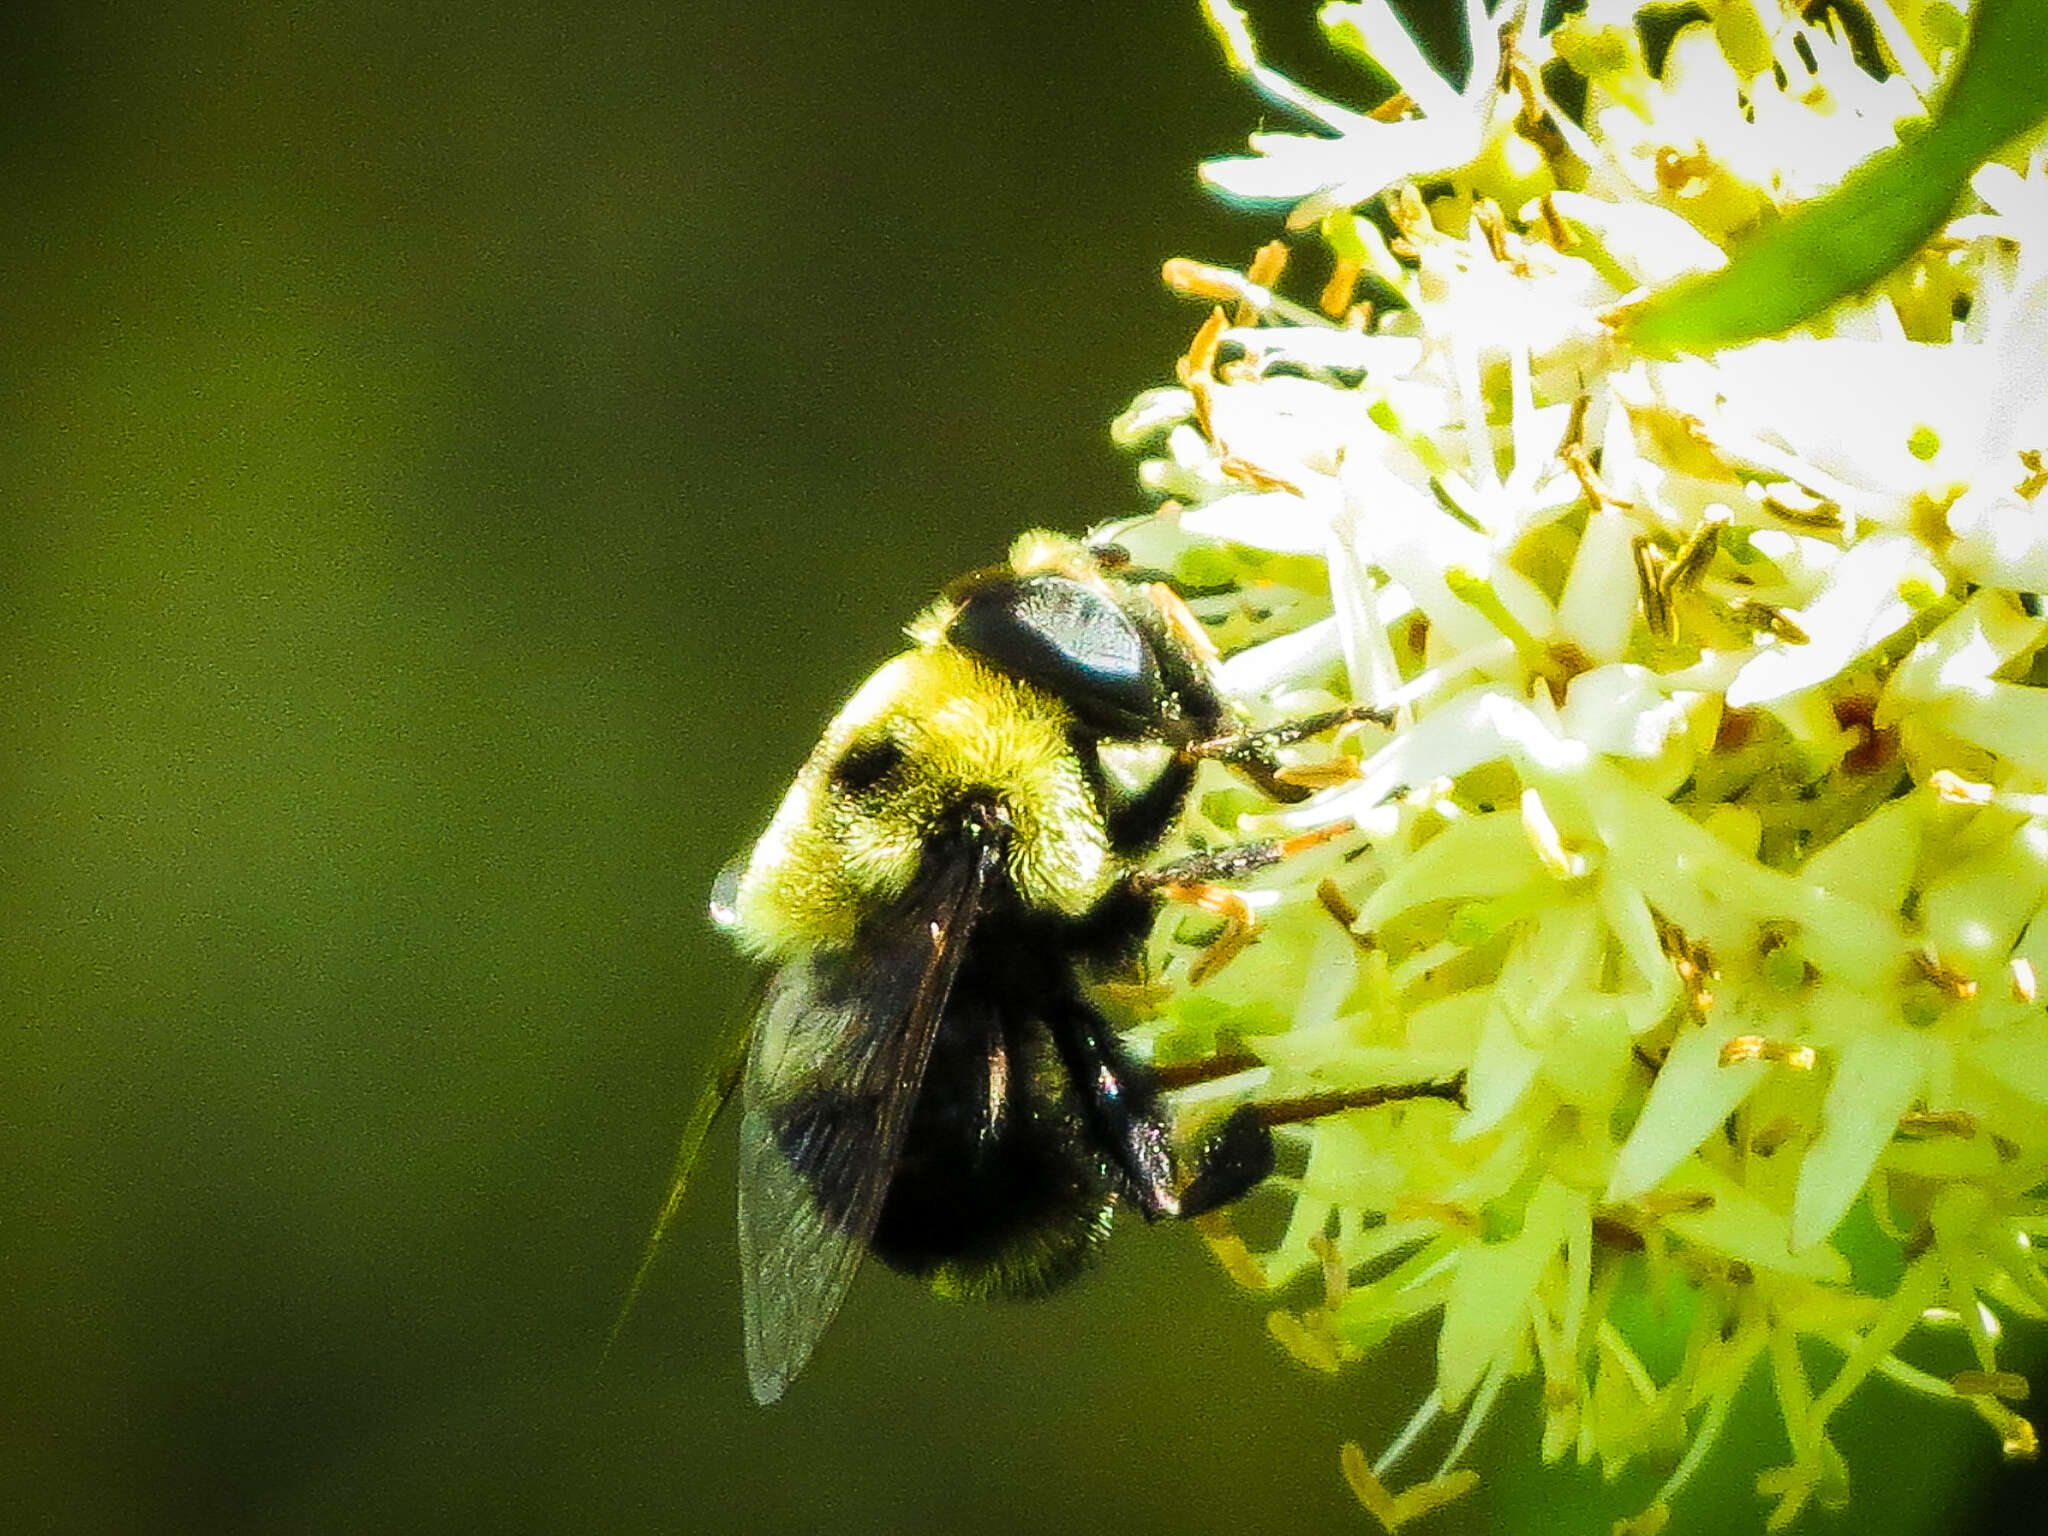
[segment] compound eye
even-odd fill
[[[885,737],[871,741],[854,743],[834,764],[831,775],[834,786],[849,794],[862,794],[872,789],[896,770],[904,760],[904,750],[894,741]]]
[[[1005,674],[1039,686],[1065,702],[1084,723],[1107,736],[1143,737],[1157,728],[1167,703],[1152,643],[1120,605],[1084,583],[1053,573],[1023,577],[995,576],[981,580],[959,600],[946,639]]]

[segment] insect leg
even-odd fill
[[[1194,1172],[1180,1193],[1179,1214],[1185,1217],[1200,1216],[1242,1197],[1274,1171],[1275,1153],[1268,1126],[1257,1104],[1239,1106],[1205,1137],[1193,1158]]]
[[[1194,760],[1182,758],[1169,761],[1152,783],[1135,796],[1106,810],[1104,820],[1111,847],[1120,851],[1137,852],[1155,847],[1180,817],[1194,778]]]
[[[1096,1144],[1110,1149],[1131,1198],[1148,1220],[1200,1215],[1241,1197],[1273,1172],[1274,1152],[1266,1123],[1257,1105],[1239,1106],[1204,1137],[1189,1159],[1176,1155],[1167,1112],[1159,1097],[1160,1080],[1150,1069],[1128,1057],[1106,1020],[1078,1001],[1053,1022],[1053,1032],[1091,1124]]]
[[[1195,1173],[1181,1191],[1179,1215],[1197,1216],[1240,1198],[1272,1173],[1276,1160],[1269,1129],[1351,1110],[1422,1098],[1439,1098],[1464,1106],[1465,1075],[1461,1072],[1446,1080],[1327,1092],[1244,1104],[1233,1111],[1204,1140],[1194,1159]]]
[[[1340,822],[1289,838],[1261,840],[1196,855],[1131,876],[1131,887],[1140,894],[1155,894],[1225,919],[1225,929],[1191,970],[1190,980],[1197,984],[1213,975],[1254,941],[1257,929],[1254,913],[1244,896],[1219,882],[1238,879],[1356,829],[1352,822]]]
[[[1255,1112],[1262,1125],[1269,1127],[1300,1123],[1355,1109],[1371,1108],[1390,1103],[1433,1097],[1465,1107],[1466,1075],[1461,1071],[1446,1079],[1404,1084],[1391,1084],[1347,1090],[1336,1090],[1258,1102],[1245,1106]]]
[[[1356,704],[1253,730],[1232,732],[1189,743],[1181,750],[1188,758],[1217,760],[1234,768],[1270,798],[1281,803],[1298,803],[1312,793],[1312,787],[1295,781],[1297,776],[1282,768],[1276,757],[1278,750],[1347,724],[1366,721],[1384,725],[1392,723],[1391,712]]]
[[[1290,746],[1346,724],[1368,721],[1382,725],[1392,724],[1392,712],[1361,705],[1351,705],[1257,729],[1230,733],[1191,743],[1186,749],[1190,755],[1235,765],[1268,762],[1273,752],[1282,747]]]
[[[1047,1021],[1089,1126],[1094,1144],[1108,1150],[1132,1199],[1149,1220],[1180,1214],[1178,1179],[1166,1118],[1150,1073],[1128,1056],[1105,1019],[1080,997],[1072,996]]]
[[[1356,831],[1356,824],[1347,819],[1286,838],[1256,840],[1196,854],[1151,869],[1138,871],[1130,877],[1131,887],[1140,894],[1160,893],[1177,900],[1176,888],[1191,890],[1207,888],[1263,870],[1316,846]]]

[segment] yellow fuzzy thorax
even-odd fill
[[[964,798],[987,794],[1000,806],[1011,827],[1007,874],[1025,905],[1077,917],[1097,904],[1124,870],[1109,848],[1097,803],[1070,745],[1071,714],[1055,697],[1006,677],[942,642],[897,656],[869,678],[830,723],[749,859],[736,891],[736,932],[745,948],[768,959],[791,960],[818,948],[849,948],[862,923],[908,890],[929,845]],[[885,739],[902,749],[902,763],[887,782],[863,794],[848,793],[833,780],[833,768],[852,747]]]

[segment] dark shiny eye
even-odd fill
[[[854,744],[835,764],[831,773],[835,786],[848,793],[859,794],[871,789],[899,767],[904,758],[903,749],[891,739],[883,738],[874,741]]]
[[[1099,734],[1139,737],[1158,727],[1168,706],[1154,645],[1130,614],[1108,593],[1061,574],[1042,573],[1023,577],[999,575],[981,579],[960,597],[946,634],[950,643],[1003,673],[1050,692]]]

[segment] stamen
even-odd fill
[[[1283,240],[1273,240],[1260,247],[1249,266],[1246,275],[1249,286],[1238,302],[1233,323],[1240,328],[1250,327],[1256,322],[1262,309],[1270,307],[1271,291],[1284,271],[1289,257],[1289,249]],[[1268,305],[1254,303],[1253,292],[1264,292],[1268,298]]]
[[[1207,629],[1179,593],[1165,583],[1149,583],[1145,589],[1148,597],[1158,609],[1165,624],[1188,650],[1206,665],[1213,667],[1220,659],[1221,653]]]
[[[1363,263],[1353,258],[1341,257],[1336,260],[1331,276],[1319,295],[1318,307],[1333,320],[1343,318],[1353,305],[1358,284],[1363,273]]]
[[[1164,284],[1176,292],[1195,299],[1248,306],[1254,319],[1264,313],[1289,324],[1322,326],[1322,318],[1309,307],[1287,300],[1237,271],[1184,257],[1173,257],[1162,263],[1161,274]]]
[[[1580,393],[1572,401],[1565,431],[1560,441],[1560,454],[1570,447],[1583,448],[1585,444],[1584,431],[1591,404],[1591,395]]]
[[[1791,482],[1783,482],[1761,489],[1753,481],[1746,487],[1750,495],[1765,511],[1784,522],[1805,530],[1837,532],[1844,528],[1845,522],[1840,505]]]
[[[2036,1002],[2039,996],[2038,978],[2033,963],[2025,957],[2013,956],[2009,963],[2011,978],[2011,993],[2014,1001],[2029,1004]]]
[[[1729,515],[1724,511],[1719,511],[1703,519],[1672,556],[1662,576],[1667,600],[1696,584],[1710,565],[1718,546],[1718,534],[1729,523]]]
[[[1291,1312],[1276,1309],[1267,1315],[1268,1331],[1295,1359],[1312,1369],[1327,1374],[1335,1375],[1341,1370],[1341,1361],[1335,1346]]]
[[[1332,917],[1348,936],[1363,950],[1369,953],[1378,950],[1378,943],[1371,935],[1358,931],[1359,910],[1344,894],[1333,879],[1326,878],[1318,884],[1316,894],[1318,902]]]
[[[1189,969],[1189,984],[1200,987],[1258,941],[1258,931],[1255,923],[1226,920],[1226,928],[1202,953]]]
[[[1339,755],[1319,762],[1284,766],[1276,770],[1274,776],[1280,783],[1313,791],[1320,791],[1355,781],[1363,776],[1360,759],[1346,755]]]
[[[1343,1305],[1349,1294],[1350,1286],[1349,1271],[1334,1240],[1324,1233],[1318,1233],[1309,1240],[1309,1247],[1321,1263],[1325,1294],[1325,1308],[1332,1312]]]
[[[1404,90],[1399,90],[1365,114],[1375,122],[1388,123],[1400,122],[1416,111],[1416,101]]]
[[[2028,1378],[2016,1372],[1967,1370],[1956,1374],[1949,1379],[1950,1386],[1958,1395],[1979,1395],[1995,1397],[2014,1402],[2025,1402],[2030,1394],[2030,1384]]]
[[[1514,121],[1515,132],[1535,147],[1554,168],[1571,158],[1570,146],[1552,113],[1547,109],[1533,73],[1526,62],[1518,56],[1509,53],[1504,61],[1508,79],[1523,102]],[[1566,245],[1557,245],[1558,250],[1568,249]]]
[[[2048,465],[2044,465],[2043,450],[2032,448],[2018,450],[2018,456],[2028,475],[2013,487],[2014,493],[2023,500],[2031,502],[2048,486]]]
[[[1702,150],[1696,149],[1692,154],[1682,154],[1675,147],[1665,146],[1657,150],[1654,159],[1655,175],[1659,185],[1667,192],[1678,195],[1697,193],[1714,169],[1714,161]]]
[[[1707,983],[1720,975],[1710,952],[1703,943],[1693,940],[1652,906],[1650,913],[1660,948],[1672,964],[1686,994],[1689,1008],[1695,1019],[1703,1020],[1714,1003],[1714,995]]]
[[[1729,605],[1729,615],[1739,624],[1793,644],[1808,644],[1808,634],[1780,608],[1752,599],[1741,599]]]
[[[1718,1058],[1720,1065],[1725,1067],[1758,1060],[1770,1062],[1801,1071],[1812,1070],[1818,1061],[1812,1046],[1767,1039],[1759,1035],[1741,1035],[1731,1039],[1722,1046]]]
[[[1420,193],[1412,183],[1403,183],[1385,202],[1387,212],[1399,233],[1399,238],[1389,245],[1396,253],[1412,258],[1417,256],[1422,245],[1434,242],[1438,237]]]
[[[1277,490],[1289,492],[1298,496],[1303,494],[1300,487],[1285,478],[1264,469],[1233,453],[1223,455],[1217,467],[1225,476],[1262,490]]]
[[[1971,1399],[1973,1406],[1991,1422],[2001,1435],[2001,1455],[2009,1462],[2037,1460],[2039,1448],[2038,1436],[2033,1424],[2026,1418],[1990,1399],[1976,1397]]]
[[[1950,966],[1928,951],[1914,951],[1911,958],[1923,977],[1949,996],[1958,1000],[1967,1000],[1976,997],[1978,987],[1975,980]]]
[[[1967,1140],[1977,1136],[1979,1124],[1975,1116],[1966,1111],[1911,1111],[1899,1118],[1897,1134],[1915,1140],[1949,1138]]]
[[[1665,577],[1667,566],[1666,557],[1649,536],[1637,534],[1632,541],[1639,600],[1646,623],[1653,635],[1669,643],[1677,640],[1677,626],[1668,601]]]
[[[1523,265],[1512,254],[1508,245],[1508,234],[1505,218],[1496,202],[1489,198],[1481,198],[1474,204],[1473,211],[1474,221],[1479,228],[1490,253],[1496,261],[1513,269]]]
[[[1407,1488],[1396,1494],[1390,1492],[1366,1461],[1361,1447],[1349,1441],[1340,1450],[1340,1463],[1345,1479],[1365,1510],[1390,1534],[1469,1493],[1480,1482],[1478,1472],[1468,1468]]]
[[[1194,1218],[1194,1226],[1227,1276],[1242,1288],[1251,1291],[1263,1291],[1271,1288],[1268,1276],[1230,1221],[1226,1212],[1216,1211]]]
[[[1400,1523],[1400,1516],[1393,1496],[1367,1462],[1362,1448],[1355,1442],[1345,1442],[1340,1449],[1340,1466],[1343,1476],[1364,1509],[1385,1531],[1392,1533]]]
[[[1651,1192],[1640,1197],[1633,1203],[1655,1223],[1673,1216],[1698,1215],[1713,1210],[1716,1201],[1710,1192],[1694,1190],[1680,1190],[1664,1192]]]
[[[1789,1115],[1781,1115],[1753,1135],[1748,1146],[1752,1154],[1769,1158],[1801,1132],[1800,1123]]]
[[[1277,846],[1280,859],[1290,858],[1317,846],[1337,839],[1356,831],[1356,823],[1346,820],[1309,830],[1279,841]]]
[[[1190,385],[1197,379],[1207,380],[1212,378],[1220,344],[1220,338],[1227,324],[1222,307],[1214,307],[1191,341],[1188,350],[1175,366],[1182,383]]]
[[[1243,280],[1240,275],[1223,268],[1181,257],[1172,257],[1163,263],[1161,271],[1162,281],[1171,289],[1186,296],[1228,302],[1240,296]]]
[[[1483,1234],[1483,1224],[1478,1214],[1461,1206],[1446,1202],[1413,1197],[1401,1197],[1387,1214],[1390,1221],[1426,1220],[1475,1237]]]

